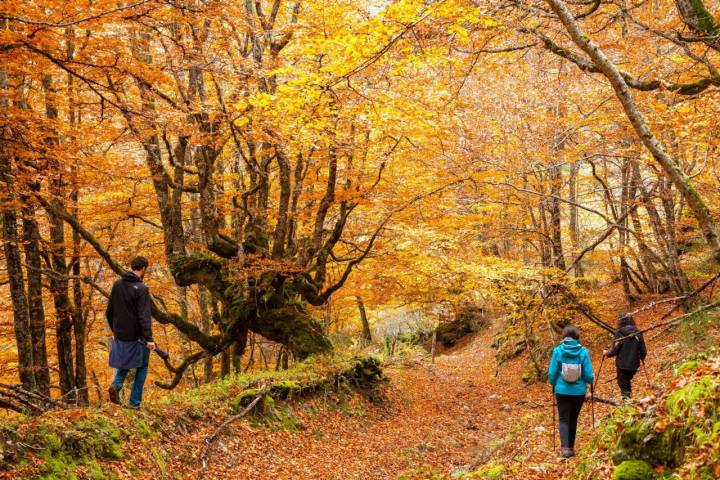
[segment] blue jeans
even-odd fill
[[[145,348],[143,352],[143,362],[141,367],[137,368],[129,401],[132,406],[138,406],[141,404],[144,385],[147,375],[151,349]],[[130,371],[129,369],[117,369],[115,377],[112,383],[116,390],[119,392],[122,388],[126,377]]]

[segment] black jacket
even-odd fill
[[[640,366],[641,360],[644,360],[647,354],[647,349],[642,334],[637,335],[620,341],[615,341],[608,355],[610,357],[616,356],[616,367],[625,370],[637,370]],[[615,333],[615,338],[618,339],[632,334],[639,331],[636,327],[628,325],[621,328]]]
[[[151,303],[148,288],[139,277],[129,271],[114,283],[111,292],[106,314],[107,319],[114,336],[117,340],[130,341],[141,339],[152,342]]]

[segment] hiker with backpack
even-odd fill
[[[647,355],[647,348],[642,335],[639,331],[631,314],[623,313],[619,319],[619,328],[615,333],[615,340],[611,349],[602,351],[605,357],[615,357],[617,376],[617,383],[620,388],[622,399],[630,399],[632,392],[632,386],[631,382]]]
[[[563,340],[553,351],[549,366],[548,374],[549,382],[553,387],[553,392],[556,399],[559,418],[559,427],[563,459],[575,456],[574,450],[578,418],[585,400],[587,385],[593,385],[594,377],[592,366],[588,349],[582,346],[579,341],[581,332],[575,327],[568,325],[562,331]]]

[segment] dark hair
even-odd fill
[[[148,267],[149,263],[148,259],[146,257],[142,256],[137,256],[130,262],[130,266],[133,271],[137,271],[142,269],[143,268]]]
[[[629,326],[636,326],[635,320],[634,319],[632,315],[627,313],[624,313],[620,315],[619,320],[619,325],[620,327]]]
[[[571,338],[577,340],[581,339],[580,338],[580,331],[575,327],[571,325],[566,325],[568,326],[565,326],[562,332],[562,337],[565,338]]]

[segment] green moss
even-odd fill
[[[117,460],[122,457],[120,429],[109,419],[99,413],[95,413],[73,422],[64,417],[43,417],[35,428],[26,433],[26,442],[34,446],[34,452],[42,461],[39,469],[41,478],[49,480],[72,480],[78,478],[77,467],[81,465],[87,467],[87,475],[83,474],[83,478],[106,480],[114,478],[111,474],[105,473],[98,462],[104,460]]]
[[[272,408],[272,415],[266,417],[268,426],[272,431],[301,431],[305,429],[305,427],[291,409],[289,405],[283,405]]]
[[[155,447],[152,447],[151,453],[154,459],[160,470],[160,472],[164,477],[167,473],[167,464],[162,453]]]
[[[501,465],[497,465],[490,463],[492,464],[485,465],[479,469],[466,475],[462,477],[461,476],[462,480],[477,480],[481,479],[488,480],[501,480],[503,477],[506,468]]]
[[[92,415],[82,420],[78,421],[74,430],[66,431],[63,435],[63,448],[70,451],[79,456],[87,456],[94,458],[109,460],[116,460],[122,458],[122,451],[120,447],[120,441],[121,437],[119,428],[110,422],[106,417],[99,415]]]
[[[234,411],[238,412],[249,405],[262,391],[258,388],[251,388],[242,391],[231,403],[232,407]]]
[[[40,443],[46,451],[53,452],[59,452],[62,448],[62,441],[56,434],[45,431],[41,431],[38,437]]]
[[[222,263],[212,253],[205,251],[194,251],[189,252],[185,255],[179,255],[170,262],[170,269],[178,285],[183,286],[188,286],[195,283],[202,284],[215,284],[219,279],[219,275],[222,269]]]
[[[720,392],[720,387],[714,378],[707,376],[688,384],[670,394],[665,402],[668,412],[671,416],[679,418],[695,414],[694,410],[700,407],[705,408],[709,405],[714,406],[703,401],[706,399],[710,399]]]
[[[272,389],[277,392],[277,395],[283,398],[290,398],[296,393],[300,393],[302,389],[301,385],[297,381],[291,380],[282,380],[274,383]]]
[[[144,419],[138,419],[135,425],[135,432],[138,437],[143,438],[150,438],[154,436],[154,434],[152,430]]]
[[[397,477],[396,480],[442,480],[445,478],[444,474],[432,467],[428,466],[424,466],[412,470],[405,473]]]
[[[0,440],[7,439],[1,446],[0,468],[16,469],[25,458],[31,459],[43,476],[53,480],[81,478],[110,479],[112,474],[102,469],[103,462],[123,459],[122,441],[130,441],[142,443],[141,439],[150,439],[155,435],[152,431],[167,431],[175,428],[186,433],[197,426],[201,412],[214,411],[220,416],[228,415],[232,408],[239,412],[260,394],[260,385],[267,385],[265,401],[255,409],[251,420],[273,430],[300,430],[305,428],[300,419],[283,400],[320,391],[371,385],[384,378],[379,360],[373,357],[358,357],[348,354],[316,355],[284,371],[274,372],[265,371],[247,375],[236,375],[193,389],[172,393],[155,402],[148,403],[148,413],[121,410],[109,415],[101,410],[90,409],[69,414],[65,412],[52,412],[16,427],[0,426]],[[167,469],[162,451],[152,450],[151,454],[160,470]],[[33,449],[8,450],[18,444],[18,437]],[[134,466],[126,465],[129,473]]]
[[[650,480],[657,478],[657,474],[647,462],[636,460],[629,460],[623,462],[615,468],[613,475],[613,480]]]
[[[707,9],[704,4],[703,0],[691,0],[691,5],[697,16],[699,22],[699,26],[702,31],[707,34],[714,34],[718,28],[714,23],[714,19],[712,15]]]
[[[90,480],[113,480],[118,477],[112,472],[106,469],[100,464],[96,461],[93,460],[86,463],[85,466],[89,467],[88,476]]]
[[[677,372],[680,374],[685,372],[694,370],[699,366],[699,362],[696,360],[690,360],[692,361],[687,361],[683,363],[677,367]]]
[[[637,421],[627,426],[622,431],[613,458],[614,464],[619,464],[628,460],[642,460],[653,465],[662,465],[672,468],[676,468],[682,464],[688,440],[683,429],[669,428],[661,432],[654,431],[655,419],[651,417],[641,421]]]

